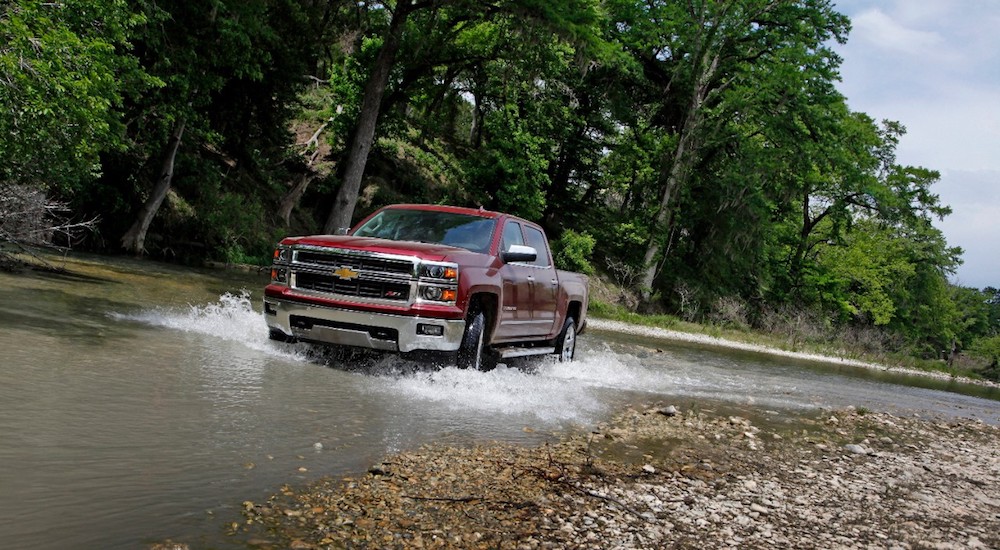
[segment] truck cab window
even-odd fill
[[[523,245],[525,244],[521,229],[521,225],[519,223],[512,221],[507,221],[504,228],[501,245],[503,251],[508,251],[511,245]]]
[[[546,239],[542,231],[536,228],[529,226],[524,227],[527,239],[527,246],[533,247],[537,252],[537,259],[531,264],[540,267],[550,267],[550,262],[549,253]]]

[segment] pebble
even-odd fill
[[[688,411],[683,422],[663,422],[668,406],[626,410],[599,430],[613,438],[595,438],[587,432],[536,448],[502,445],[467,448],[433,446],[384,458],[372,472],[349,480],[325,480],[305,488],[287,489],[269,500],[242,507],[248,521],[234,528],[235,537],[275,540],[273,547],[514,548],[664,548],[697,546],[701,548],[829,547],[852,548],[874,544],[881,548],[1000,548],[995,507],[984,503],[1000,503],[1000,484],[996,483],[1000,427],[963,421],[961,429],[917,418],[900,418],[877,412],[838,411],[815,417],[807,430],[790,430],[783,438],[749,449],[760,430],[747,418]],[[852,455],[871,455],[871,441],[878,445],[878,460],[850,460],[844,455],[826,452],[838,448]]]
[[[869,450],[862,445],[854,444],[848,444],[844,446],[844,449],[851,453],[856,454],[862,455],[869,454]]]

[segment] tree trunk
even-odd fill
[[[365,86],[361,110],[345,165],[344,178],[339,188],[324,228],[325,233],[332,234],[339,228],[350,227],[368,157],[372,146],[382,101],[388,81],[390,72],[395,62],[405,22],[413,8],[411,1],[402,1],[397,4],[384,43],[377,56],[373,70]]]
[[[665,181],[658,210],[644,257],[644,271],[639,291],[642,305],[646,307],[653,293],[653,286],[659,270],[657,260],[661,250],[660,232],[665,232],[670,213],[671,203],[676,191],[688,176],[690,166],[697,149],[694,144],[694,134],[699,124],[700,114],[695,108],[700,106],[702,98],[697,97],[692,100],[692,109],[688,114],[681,136],[669,162],[669,168],[662,177]]]
[[[313,173],[305,173],[301,178],[297,184],[284,197],[279,204],[278,215],[283,221],[286,227],[290,225],[290,219],[292,210],[298,205],[302,197],[305,193],[309,185],[314,178]]]
[[[659,270],[657,259],[660,253],[660,232],[664,230],[670,211],[670,207],[674,193],[685,175],[688,152],[686,145],[688,133],[686,132],[682,136],[671,160],[670,168],[665,177],[666,181],[658,210],[643,261],[644,270],[639,291],[643,307],[648,306],[653,293],[653,286]]]
[[[138,255],[145,252],[144,243],[149,226],[159,209],[171,186],[176,156],[180,146],[186,122],[183,118],[178,121],[172,134],[157,182],[148,198],[141,208],[136,220],[121,240],[122,247],[128,251]]]
[[[473,103],[471,128],[469,134],[469,141],[470,145],[473,150],[478,150],[482,143],[482,129],[484,122],[484,111],[479,92],[481,88],[478,81],[478,78],[474,78],[474,88],[471,92]]]
[[[321,152],[319,141],[321,134],[333,119],[332,117],[323,123],[305,143],[303,153],[307,157],[306,166],[307,171],[298,182],[281,200],[278,211],[279,216],[284,222],[286,226],[290,226],[290,218],[292,210],[297,207],[302,197],[305,193],[310,183],[318,176],[313,168]],[[337,106],[337,113],[341,113],[341,106]]]
[[[654,283],[659,271],[657,260],[661,252],[660,235],[666,228],[666,223],[669,218],[672,200],[677,190],[689,177],[691,167],[698,152],[697,137],[701,129],[703,115],[702,110],[710,89],[710,83],[718,67],[719,59],[718,53],[710,61],[706,55],[702,65],[703,69],[696,80],[678,143],[669,162],[669,169],[663,174],[664,184],[661,199],[644,258],[644,271],[639,291],[643,308],[647,307],[652,296]]]

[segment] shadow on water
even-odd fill
[[[99,297],[83,296],[56,289],[33,289],[30,294],[14,290],[0,290],[0,314],[4,319],[4,324],[22,330],[32,330],[55,333],[63,337],[83,340],[95,337],[105,337],[118,334],[125,338],[128,334],[120,330],[120,324],[111,323],[107,317],[108,311],[125,311],[134,307],[123,302]],[[91,279],[89,283],[97,282]]]
[[[308,361],[341,371],[381,377],[404,377],[422,373],[434,373],[443,369],[456,366],[456,358],[454,353],[440,352],[414,352],[403,354],[370,350],[359,348],[328,346],[309,344],[292,344],[291,346],[299,349]],[[496,365],[516,370],[526,374],[537,374],[540,368],[545,362],[546,358],[529,356],[509,359]]]
[[[20,277],[54,281],[63,283],[82,284],[119,284],[118,281],[109,278],[91,275],[60,267],[47,268],[43,267],[31,267],[15,274]]]

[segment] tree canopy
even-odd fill
[[[641,307],[696,318],[765,325],[791,310],[808,312],[821,326],[869,330],[894,347],[931,357],[968,346],[988,357],[998,330],[996,292],[954,288],[947,282],[962,256],[931,223],[951,212],[931,190],[940,175],[930,168],[898,165],[894,153],[905,126],[852,111],[836,86],[840,61],[831,46],[848,38],[851,22],[828,0],[393,0],[361,3],[338,0],[108,0],[14,1],[0,5],[0,191],[47,193],[101,224],[83,246],[177,260],[266,261],[272,243],[282,234],[333,231],[392,201],[443,202],[509,211],[539,221],[548,230],[562,264],[606,274],[641,297]]]

